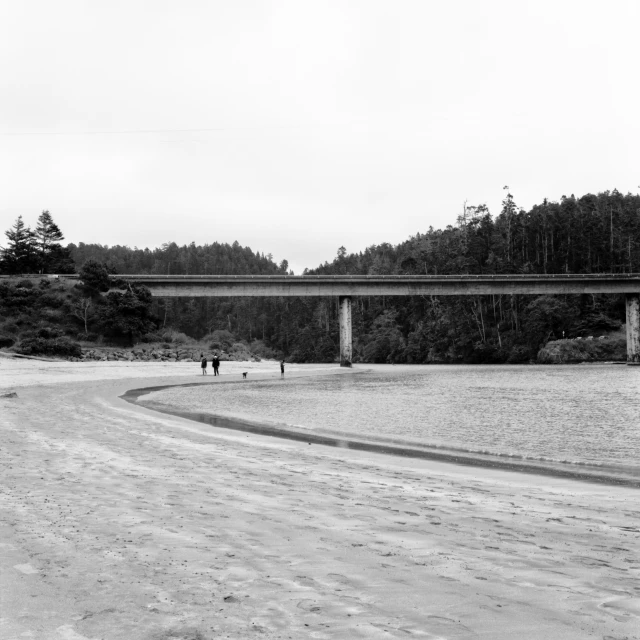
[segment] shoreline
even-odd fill
[[[21,360],[0,368],[0,390],[17,391],[17,398],[1,399],[0,496],[0,635],[10,640],[128,640],[134,637],[143,640],[285,637],[325,639],[404,638],[408,635],[455,640],[474,638],[537,640],[544,636],[567,640],[637,637],[640,608],[637,586],[640,575],[640,516],[636,489],[328,447],[213,427],[127,402],[119,397],[134,388],[195,382],[195,368],[176,364],[156,365],[52,363]],[[302,367],[286,375],[327,373],[330,367]],[[248,369],[240,363],[229,375]],[[264,367],[260,375],[276,375]]]
[[[312,431],[299,431],[289,427],[283,428],[247,419],[232,418],[202,411],[190,412],[175,408],[168,404],[152,401],[140,401],[144,396],[155,392],[178,387],[193,387],[198,383],[187,383],[180,385],[167,385],[130,389],[120,396],[123,400],[167,415],[171,415],[229,430],[268,436],[323,446],[402,457],[436,461],[451,464],[500,470],[615,486],[622,486],[632,488],[640,488],[640,479],[611,475],[579,469],[561,468],[558,463],[554,466],[532,461],[515,461],[511,459],[501,459],[498,455],[448,452],[444,446],[440,451],[426,446],[422,448],[372,442],[364,438],[360,439],[330,435],[321,435]],[[226,380],[214,383],[244,384],[239,381]],[[348,374],[365,374],[366,370],[348,372]]]

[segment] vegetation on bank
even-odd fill
[[[151,302],[148,290],[119,283],[125,289],[108,292],[105,296],[98,283],[105,280],[106,270],[96,263],[89,262],[86,266],[87,276],[83,283],[68,280],[37,276],[2,279],[0,286],[0,348],[9,348],[23,355],[40,355],[78,359],[109,360],[140,360],[183,361],[199,359],[202,352],[209,358],[215,351],[223,361],[232,360],[242,361],[281,358],[283,354],[275,351],[259,340],[249,343],[224,330],[216,330],[198,340],[172,329],[160,329],[158,319],[151,315]]]
[[[181,245],[170,243],[153,250],[79,243],[61,247],[53,234],[35,243],[16,221],[0,261],[2,274],[17,273],[18,265],[32,264],[31,271],[51,272],[54,256],[66,252],[83,281],[52,302],[60,282],[29,286],[13,283],[0,285],[0,343],[11,341],[19,349],[26,331],[36,348],[63,338],[34,335],[40,330],[60,329],[66,338],[88,344],[124,345],[152,340],[171,331],[205,346],[214,333],[224,331],[260,358],[260,352],[301,362],[332,362],[338,355],[338,308],[334,298],[241,298],[155,299],[143,288],[119,282],[120,289],[105,294],[106,273],[197,274],[290,274],[286,260],[277,265],[271,257],[237,244]],[[341,247],[334,260],[306,273],[315,274],[461,274],[640,272],[640,197],[615,191],[562,198],[559,202],[545,201],[525,212],[508,192],[498,215],[493,217],[485,206],[466,206],[455,224],[441,230],[430,228],[395,246],[385,243],[351,254]],[[499,296],[466,296],[360,297],[353,300],[354,358],[356,362],[429,363],[510,363],[536,361],[541,348],[548,343],[600,335],[618,330],[625,319],[623,296]],[[33,298],[21,307],[15,300]],[[43,295],[37,301],[34,289]]]
[[[537,355],[537,362],[541,364],[571,364],[587,362],[600,362],[605,361],[622,362],[626,360],[626,337],[623,331],[597,337],[588,335],[586,338],[566,339],[551,341],[541,348]]]

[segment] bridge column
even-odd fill
[[[627,349],[627,364],[640,364],[640,294],[635,293],[633,294],[626,294],[626,327]]]
[[[340,340],[340,367],[352,367],[352,318],[351,305],[352,301],[350,296],[339,296],[339,318]]]

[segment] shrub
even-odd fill
[[[626,361],[626,337],[615,337],[607,340],[580,340],[566,339],[548,342],[537,354],[537,362],[544,364],[557,364],[613,360],[618,361]]]
[[[144,334],[140,337],[140,341],[144,343],[152,343],[161,342],[162,338],[161,334],[157,332],[151,332]]]
[[[40,310],[39,315],[40,320],[43,320],[51,322],[60,322],[63,317],[63,311],[49,308],[45,308]]]
[[[8,320],[10,321],[5,322],[2,328],[3,333],[10,334],[17,334],[19,330],[18,324],[14,321],[12,320]]]
[[[79,273],[80,278],[85,288],[92,292],[105,292],[109,291],[111,284],[109,276],[109,270],[105,265],[90,258],[82,267]]]
[[[41,327],[35,331],[29,332],[22,337],[17,348],[17,352],[26,355],[45,355],[75,357],[80,357],[82,352],[79,344],[66,336],[60,329],[53,327]]]
[[[174,329],[167,329],[159,332],[160,336],[159,339],[164,342],[178,344],[185,344],[192,341],[190,337],[183,333]]]
[[[33,290],[31,281],[25,280],[31,286],[13,286],[7,282],[0,284],[0,306],[7,312],[33,309],[39,296],[39,290]]]
[[[255,339],[251,344],[250,347],[252,353],[261,358],[268,359],[276,359],[276,354],[275,350],[265,345],[263,341]]]
[[[527,346],[517,345],[511,348],[507,362],[509,364],[527,363],[532,359],[533,355],[531,351]]]
[[[26,334],[25,333],[25,337],[35,337],[47,339],[51,339],[64,336],[64,332],[60,329],[56,327],[43,325],[39,327],[33,332]]]
[[[0,348],[5,348],[13,346],[15,342],[13,338],[8,335],[4,334],[0,334]]]
[[[169,348],[173,345],[181,345],[193,342],[193,339],[181,332],[174,329],[163,329],[165,330],[154,331],[143,334],[139,339],[141,342],[148,343],[163,343],[163,348]]]
[[[15,319],[15,324],[22,329],[26,327],[33,327],[35,324],[34,320],[28,315],[24,313],[20,313]]]
[[[203,338],[203,342],[210,342],[209,348],[215,350],[227,350],[233,344],[236,339],[232,333],[226,330],[215,330]]]
[[[150,291],[144,286],[134,285],[123,291],[111,291],[105,298],[105,304],[100,306],[99,317],[99,325],[105,333],[115,338],[125,338],[132,346],[135,338],[153,331],[156,326],[156,320],[151,314],[151,303],[152,297]]]
[[[86,334],[83,332],[79,332],[76,337],[76,340],[80,341],[91,342],[97,342],[99,339],[99,334],[92,332]]]
[[[15,286],[18,288],[33,289],[34,285],[33,281],[25,278],[17,282]]]
[[[64,297],[58,294],[51,292],[46,292],[41,295],[39,301],[41,305],[45,307],[58,308],[62,306],[65,302]]]

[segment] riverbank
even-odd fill
[[[118,397],[131,388],[192,382],[206,384],[215,394],[215,385],[249,370],[249,376],[280,377],[272,363],[227,363],[221,379],[200,376],[196,363],[146,362],[65,363],[2,359],[0,363],[0,393],[17,392],[17,397],[0,399],[2,447],[0,590],[2,637],[80,640],[98,638],[187,639],[228,637],[363,638],[420,636],[445,638],[636,637],[640,607],[637,585],[640,562],[638,490],[611,487],[329,448],[215,428],[129,404]],[[333,366],[287,365],[287,376],[323,374],[350,375]]]

